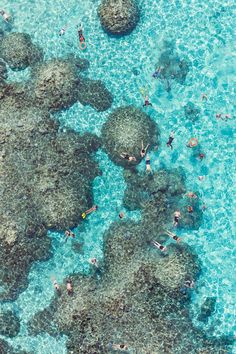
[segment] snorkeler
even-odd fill
[[[147,152],[147,150],[150,145],[151,144],[146,144],[148,145],[144,148],[143,142],[142,140],[141,152],[140,150],[140,155],[142,158],[145,157],[145,156]]]
[[[63,26],[59,32],[59,36],[63,36],[65,34],[66,30],[67,27],[65,25],[64,28]]]
[[[0,10],[0,14],[5,22],[9,22],[11,17],[9,17],[11,16],[7,14],[4,10]]]
[[[151,172],[152,171],[151,168],[151,163],[149,155],[147,155],[146,160],[146,172]]]
[[[201,96],[202,101],[206,100],[207,102],[208,98],[206,94],[204,92]]]
[[[181,214],[179,209],[177,209],[174,213],[174,226],[176,227],[178,225],[179,221],[180,217],[181,219]]]
[[[152,240],[151,243],[152,244],[157,248],[163,252],[167,250],[168,249],[156,241],[154,240]]]
[[[69,237],[75,238],[75,234],[71,231],[70,230],[66,230],[65,233],[66,239],[65,241],[66,243]]]
[[[124,218],[125,214],[122,212],[119,213],[119,217],[120,219]]]
[[[171,131],[168,142],[166,144],[169,148],[170,146],[172,150],[173,148],[172,143],[174,139],[174,131]]]
[[[110,345],[112,349],[117,350],[123,351],[127,351],[128,350],[128,346],[125,344],[114,344],[110,343],[112,344]]]
[[[176,237],[178,236],[173,233],[167,230],[163,231],[170,237],[175,240],[175,241],[179,243],[181,240],[179,237]]]
[[[124,159],[128,160],[129,162],[134,161],[136,161],[136,158],[134,156],[130,156],[128,153],[124,152],[120,154],[120,158],[121,157]]]
[[[160,65],[155,71],[152,76],[154,78],[158,78],[160,76],[162,68],[161,67]]]
[[[85,42],[85,37],[83,35],[83,31],[82,24],[79,24],[81,25],[76,27],[78,27],[78,31],[79,41],[81,42]]]
[[[67,279],[66,282],[66,287],[68,296],[69,295],[73,295],[73,289],[72,280],[71,279]]]
[[[185,195],[190,198],[197,199],[198,198],[196,194],[192,192],[189,192]]]
[[[92,212],[97,210],[99,208],[97,207],[99,206],[95,205],[89,209],[81,214],[82,218],[85,219],[88,214],[92,213]]]
[[[89,260],[89,264],[90,263],[97,268],[99,268],[98,262],[96,258],[93,258]]]
[[[149,99],[147,95],[145,97],[145,101],[143,105],[143,107],[152,106],[152,104],[153,103],[149,102]]]
[[[52,277],[51,280],[52,278],[53,285],[58,294],[61,294],[61,290],[55,278]]]
[[[191,213],[189,214],[193,213],[193,207],[191,206],[187,206],[187,209],[188,213]]]

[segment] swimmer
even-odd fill
[[[162,68],[161,67],[160,65],[155,71],[152,76],[154,78],[158,78],[160,76]]]
[[[190,198],[197,199],[198,198],[196,194],[192,192],[189,192],[185,195]]]
[[[69,295],[73,295],[73,289],[72,280],[71,279],[67,279],[66,282],[66,287],[68,296]]]
[[[97,268],[99,268],[98,262],[96,258],[93,258],[89,260],[89,264],[90,263]]]
[[[152,171],[151,168],[150,159],[149,155],[147,155],[146,160],[146,172],[151,172]]]
[[[76,27],[78,27],[78,31],[79,41],[81,42],[85,42],[85,39],[83,35],[83,31],[82,24],[79,24],[81,25]]]
[[[4,21],[8,23],[9,22],[11,17],[9,17],[11,16],[7,14],[4,10],[0,10],[0,14],[2,17]]]
[[[131,156],[127,153],[124,152],[120,154],[120,158],[121,157],[124,159],[128,160],[129,162],[136,161],[137,161],[135,157],[133,156]]]
[[[181,219],[181,214],[179,209],[177,209],[174,213],[174,225],[176,228],[179,222],[180,217]]]
[[[199,153],[198,157],[201,161],[202,160],[205,158],[205,154],[201,153]]]
[[[119,214],[119,218],[121,219],[125,217],[123,216],[125,216],[123,212],[121,212]]]
[[[225,114],[224,120],[230,119],[231,117],[231,115],[229,114]]]
[[[205,211],[207,207],[204,203],[202,206],[202,211]]]
[[[66,243],[69,237],[75,238],[75,234],[69,230],[66,230],[65,233],[66,239],[65,241]]]
[[[185,287],[189,288],[193,288],[195,285],[194,281],[192,280],[186,280],[184,284]]]
[[[66,30],[66,25],[64,28],[63,26],[59,32],[59,36],[63,36],[65,34]]]
[[[172,150],[173,148],[172,143],[174,139],[174,131],[171,131],[168,142],[166,144],[169,148],[170,146]]]
[[[217,119],[221,119],[222,118],[222,114],[218,113],[217,112],[216,117]]]
[[[204,176],[198,176],[199,181],[203,181],[204,180]]]
[[[149,102],[149,99],[147,95],[145,97],[145,104],[144,102],[143,107],[152,106],[152,103]]]
[[[51,278],[53,283],[53,285],[58,294],[62,293],[61,292],[61,290],[55,278]]]
[[[94,206],[84,212],[86,215],[87,215],[93,212],[94,210],[95,212],[98,208],[97,204],[96,206],[95,204]]]
[[[188,213],[193,213],[193,207],[191,206],[187,206],[187,209]]]
[[[190,148],[193,148],[197,146],[198,144],[198,140],[195,138],[191,138],[187,144],[186,146]]]
[[[124,344],[113,344],[112,343],[111,348],[115,350],[126,351],[128,350],[128,346]]]
[[[145,157],[145,156],[147,152],[147,150],[150,145],[151,144],[146,144],[148,145],[144,148],[143,142],[142,140],[141,152],[140,150],[140,155],[142,158]]]
[[[206,100],[207,102],[208,98],[206,94],[204,92],[201,96],[202,101]]]
[[[151,243],[157,248],[163,252],[167,250],[168,249],[156,241],[152,240]]]
[[[165,230],[165,233],[170,237],[179,243],[181,240],[179,237],[176,237],[178,236],[173,233],[167,230]]]

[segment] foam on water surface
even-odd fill
[[[141,19],[136,29],[128,36],[120,38],[109,37],[102,29],[96,13],[99,1],[58,1],[1,0],[1,7],[14,15],[13,31],[27,32],[32,36],[32,40],[44,49],[45,58],[60,57],[73,53],[88,59],[91,63],[87,74],[91,79],[102,79],[114,96],[114,103],[111,110],[98,114],[90,107],[84,107],[79,103],[67,110],[54,115],[60,120],[62,126],[70,127],[81,133],[88,131],[100,135],[101,127],[114,107],[130,104],[141,106],[143,102],[143,92],[147,90],[154,107],[146,110],[158,124],[161,131],[161,144],[157,152],[151,154],[153,169],[183,167],[186,174],[188,190],[198,191],[207,207],[200,231],[189,233],[185,231],[178,232],[180,236],[193,247],[201,259],[203,270],[192,298],[193,319],[196,325],[206,330],[213,328],[216,335],[233,334],[236,330],[236,277],[232,271],[236,263],[235,216],[235,190],[234,185],[236,180],[235,161],[235,55],[233,50],[235,21],[233,14],[236,6],[232,0],[223,1],[152,1],[146,0],[138,1],[141,9]],[[94,202],[100,206],[98,212],[93,214],[85,224],[76,229],[76,238],[84,240],[84,254],[74,253],[69,240],[65,245],[63,235],[56,233],[50,233],[53,243],[53,258],[46,262],[39,262],[32,267],[29,277],[29,286],[14,303],[1,304],[19,312],[22,322],[21,334],[11,341],[14,346],[20,345],[26,349],[34,349],[34,353],[66,353],[65,344],[66,337],[54,339],[47,335],[31,338],[27,336],[25,325],[31,316],[48,305],[53,295],[50,276],[55,276],[59,282],[72,271],[88,272],[88,259],[94,256],[102,259],[102,241],[103,233],[116,218],[122,206],[122,200],[125,184],[122,175],[122,169],[112,164],[104,153],[99,152],[97,155],[103,175],[94,180]],[[171,93],[166,93],[162,82],[151,78],[163,46],[163,41],[172,42],[180,59],[187,59],[191,65],[184,86],[173,81]],[[201,305],[208,296],[217,296],[216,311],[206,325],[196,320]],[[198,138],[206,158],[201,162],[193,158],[193,150],[185,148],[188,141],[193,136]],[[185,118],[184,107],[191,100],[201,111],[198,121],[193,123]],[[87,46],[87,50],[83,52],[79,50],[75,24],[83,23]],[[29,76],[29,69],[22,72],[9,71],[9,80],[26,80]],[[174,151],[168,150],[165,144],[171,130],[175,130]],[[215,113],[228,113],[233,117],[227,121],[215,119]],[[60,38],[57,33],[64,25],[68,25],[66,35]],[[207,93],[208,101],[201,101],[201,93]],[[199,175],[205,175],[203,182],[198,180]],[[131,213],[131,217],[137,218],[139,214]],[[142,163],[139,168],[145,168]]]

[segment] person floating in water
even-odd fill
[[[152,103],[150,102],[149,101],[148,95],[145,96],[145,101],[143,105],[143,107],[152,106]]]
[[[124,159],[128,160],[129,162],[133,161],[137,161],[135,157],[134,156],[130,156],[128,153],[124,152],[120,154],[120,158],[121,157]]]
[[[191,206],[187,206],[187,209],[188,213],[191,213],[189,214],[193,213],[193,207]]]
[[[55,278],[52,277],[51,280],[52,278],[53,285],[55,289],[58,294],[61,294],[61,290]]]
[[[174,213],[174,226],[177,227],[179,222],[180,217],[181,219],[181,214],[179,209],[177,209]]]
[[[95,204],[94,206],[87,210],[81,214],[82,218],[85,219],[87,215],[97,210],[98,208],[97,204],[96,206]]]
[[[170,146],[172,150],[173,148],[172,143],[174,139],[174,131],[171,131],[168,142],[166,144],[169,148]]]
[[[0,10],[0,14],[5,22],[9,23],[11,18],[9,14],[7,14],[4,10]]]
[[[200,159],[198,160],[203,160],[205,158],[205,154],[203,153],[199,153],[198,158]]]
[[[90,263],[97,268],[99,268],[98,262],[96,258],[93,258],[89,260],[89,264]]]
[[[150,145],[151,144],[147,144],[147,145],[144,149],[144,145],[142,140],[142,143],[141,148],[140,155],[142,158],[145,157],[145,156],[147,152],[147,150]]]
[[[173,233],[167,230],[165,230],[165,232],[166,234],[177,242],[179,243],[181,240],[179,237],[176,237],[178,236]]]
[[[185,195],[190,198],[197,199],[198,198],[196,194],[192,192],[189,192]]]
[[[66,287],[68,295],[73,295],[73,287],[72,280],[71,279],[67,279],[66,282]]]
[[[202,101],[205,101],[203,100],[207,101],[208,99],[207,95],[206,95],[204,92],[201,96]]]
[[[149,155],[147,155],[146,160],[146,172],[152,172],[151,165],[151,163]]]
[[[120,219],[124,218],[125,214],[122,212],[119,213],[119,217]]]
[[[158,78],[160,76],[162,69],[160,65],[155,71],[152,76],[154,78]]]
[[[65,33],[67,28],[65,25],[64,28],[63,26],[59,32],[59,36],[63,36]]]
[[[114,344],[110,343],[110,345],[111,349],[116,350],[122,351],[126,351],[128,350],[128,346],[125,344]]]
[[[66,239],[65,241],[66,243],[69,237],[75,238],[75,234],[71,231],[70,230],[66,230],[65,233]]]
[[[83,34],[83,30],[82,25],[81,23],[80,26],[76,26],[78,27],[78,34],[80,43],[85,42],[85,38]]]
[[[168,249],[156,241],[154,240],[152,240],[151,243],[152,244],[157,248],[163,252],[167,250]]]

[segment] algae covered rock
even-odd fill
[[[98,80],[84,79],[81,78],[79,83],[78,94],[78,99],[81,104],[85,105],[89,105],[99,112],[104,111],[110,108],[112,104],[113,98],[111,94],[107,89],[102,81]]]
[[[139,20],[140,16],[139,9],[135,0],[103,0],[98,10],[98,14],[103,28],[107,32],[114,35],[122,35],[129,34],[136,26]]]
[[[188,119],[193,122],[197,121],[199,117],[201,111],[200,110],[194,103],[190,102],[188,102],[184,107],[185,117]]]
[[[112,161],[121,166],[127,167],[138,164],[141,160],[140,153],[142,141],[145,147],[149,143],[151,150],[158,142],[158,129],[154,121],[145,113],[139,109],[132,106],[128,106],[126,107],[121,107],[112,112],[108,118],[107,122],[102,126],[102,139],[105,150],[108,154]],[[130,162],[120,156],[122,153],[126,153],[136,158],[136,161]]]
[[[6,65],[4,61],[0,60],[0,83],[7,79],[7,69]]]
[[[41,49],[32,43],[30,36],[26,33],[22,33],[12,32],[0,39],[0,57],[9,65],[11,69],[20,70],[24,69],[34,64],[39,61],[41,61],[43,57],[43,53]]]
[[[5,311],[7,312],[0,312],[0,334],[9,337],[16,337],[20,330],[20,322],[18,318],[10,311]]]

